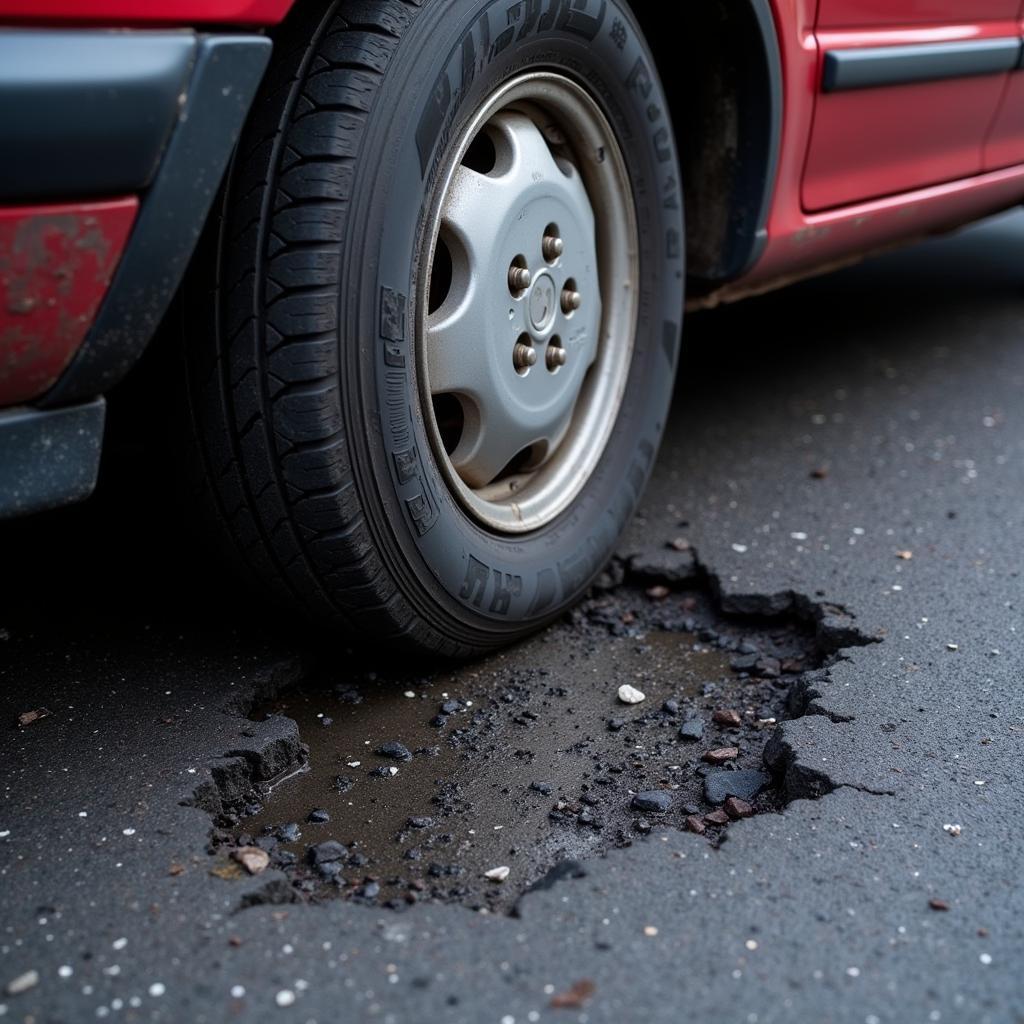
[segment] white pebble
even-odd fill
[[[244,986],[237,984],[231,987],[230,993],[232,997],[238,999],[244,997],[246,991]]]
[[[288,989],[284,989],[277,992],[275,996],[275,1001],[278,1007],[288,1007],[295,1003],[296,997],[294,992]]]
[[[963,827],[959,824],[943,824],[943,830],[955,837],[960,835]]]
[[[987,953],[982,953],[979,957],[980,962],[984,965],[990,965],[993,959],[991,955]]]
[[[126,836],[130,836],[135,834],[136,830],[130,827],[122,830],[122,834]]]
[[[748,546],[744,544],[734,543],[731,546],[733,551],[740,554],[746,553],[748,550]]]
[[[120,950],[124,949],[127,945],[127,938],[121,937],[112,942],[112,948],[116,950]]]
[[[73,974],[73,968],[69,965],[63,965],[58,968],[58,975],[62,978],[70,978]]]
[[[155,982],[149,986],[148,992],[151,997],[157,998],[163,996],[166,991],[166,986],[160,982]]]
[[[637,704],[646,700],[646,695],[639,690],[628,684],[623,684],[618,690],[618,699],[625,704]]]
[[[499,883],[504,881],[510,876],[510,867],[506,866],[500,866],[485,872],[485,877],[490,880]]]
[[[416,696],[414,691],[405,691],[403,695],[407,698],[413,698]]]
[[[11,980],[6,986],[5,991],[7,995],[17,995],[25,992],[36,986],[39,982],[39,973],[35,970],[29,970]]]

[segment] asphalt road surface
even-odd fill
[[[475,898],[390,909],[373,897],[285,902],[295,890],[277,866],[250,878],[211,844],[214,816],[253,780],[289,768],[299,747],[292,719],[243,714],[310,672],[386,702],[439,699],[542,672],[559,714],[607,706],[625,674],[671,690],[672,657],[641,638],[632,659],[596,672],[587,652],[628,651],[635,616],[627,609],[598,637],[601,603],[496,661],[440,679],[322,645],[277,620],[191,552],[176,486],[161,478],[162,459],[129,433],[116,444],[94,503],[3,529],[0,601],[0,1013],[13,1021],[363,1021],[522,1024],[529,1021],[648,1022],[1011,1022],[1024,1020],[1024,654],[1021,647],[1024,526],[1024,215],[1014,214],[952,237],[734,307],[693,316],[671,424],[655,477],[622,552],[657,548],[684,536],[698,553],[704,597],[721,615],[841,613],[866,643],[833,651],[805,689],[799,716],[764,729],[770,708],[751,707],[761,731],[742,734],[741,757],[771,737],[775,808],[696,836],[676,813],[580,856],[580,870],[487,914]],[[482,833],[513,812],[484,794],[466,805]],[[650,599],[618,590],[610,599],[628,604]],[[513,872],[503,884],[520,892],[526,879]]]

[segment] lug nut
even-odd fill
[[[527,370],[535,365],[537,361],[537,354],[533,347],[527,344],[520,342],[515,345],[513,356],[513,361],[516,369],[521,372]]]
[[[567,363],[567,354],[564,348],[552,345],[548,347],[546,355],[546,363],[548,370],[553,372]]]
[[[582,301],[580,293],[571,289],[567,288],[562,292],[561,301],[562,311],[567,315],[579,309],[581,305]]]
[[[562,238],[552,235],[546,235],[543,240],[542,247],[543,256],[547,262],[552,263],[556,261],[562,254],[564,250],[564,244]]]
[[[530,270],[514,265],[510,268],[508,278],[510,290],[514,293],[518,293],[524,291],[529,288],[532,280]]]

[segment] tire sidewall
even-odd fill
[[[683,201],[669,110],[649,53],[630,12],[616,0],[435,0],[424,4],[391,60],[366,136],[355,183],[340,323],[350,439],[364,450],[353,461],[367,519],[397,583],[421,616],[447,637],[474,646],[500,641],[552,618],[579,597],[607,561],[638,502],[651,469],[671,399],[684,297]],[[640,270],[637,336],[629,378],[616,424],[600,463],[573,505],[549,526],[526,536],[505,537],[486,531],[461,508],[435,462],[420,403],[417,375],[417,315],[425,226],[448,146],[487,97],[511,77],[541,69],[562,72],[583,85],[598,101],[612,125],[627,161],[639,228]]]

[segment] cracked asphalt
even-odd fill
[[[6,528],[0,536],[0,764],[0,984],[25,990],[0,996],[0,1012],[13,1021],[367,1021],[521,1024],[528,1021],[926,1022],[1024,1021],[1022,851],[1024,716],[1020,611],[1024,508],[1024,214],[1014,213],[955,236],[746,303],[692,317],[673,415],[653,483],[622,549],[625,554],[685,532],[717,586],[725,612],[789,608],[798,598],[844,606],[878,643],[850,649],[814,683],[806,715],[782,724],[771,741],[773,765],[791,795],[821,789],[826,795],[732,824],[718,850],[699,837],[670,829],[585,862],[586,873],[524,896],[515,917],[426,903],[399,912],[347,902],[241,906],[269,877],[229,881],[210,875],[210,814],[185,802],[231,787],[239,762],[271,771],[296,739],[288,719],[249,722],[240,712],[297,679],[310,644],[192,558],[157,461],[129,436],[112,454],[107,475],[120,479],[90,505]],[[571,630],[542,648],[553,673],[572,674]],[[341,647],[327,650],[340,677],[361,663]],[[49,714],[19,728],[18,715],[42,708]],[[533,658],[545,637],[525,645]]]

